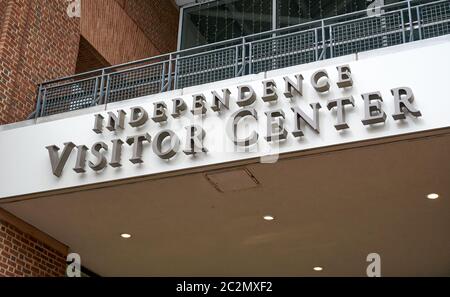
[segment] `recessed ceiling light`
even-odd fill
[[[127,239],[131,238],[131,235],[127,233],[122,233],[120,236],[125,239]]]
[[[315,272],[316,271],[322,271],[323,269],[323,267],[317,266],[313,268]]]
[[[274,220],[274,217],[272,216],[267,215],[267,216],[262,217],[265,219],[263,220],[270,221]]]
[[[428,200],[429,199],[432,199],[433,200],[438,198],[439,196],[439,195],[435,193],[431,193],[427,195]]]

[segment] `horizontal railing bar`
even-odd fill
[[[431,2],[427,3],[419,4],[413,6],[412,8],[419,8],[424,6],[433,5],[434,5],[447,2],[449,0],[439,0]],[[427,1],[425,0],[410,0],[411,2],[416,1]]]
[[[95,76],[87,78],[80,80],[73,81],[58,85],[45,87],[45,89],[49,90],[50,89],[58,88],[63,87],[74,84],[81,83],[83,82],[92,80],[93,81],[98,78],[102,78],[102,75],[97,75],[99,76]]]
[[[150,67],[157,66],[161,64],[163,65],[169,61],[162,61],[152,64],[144,65],[137,67],[126,69],[121,70],[110,73],[107,74],[111,76],[118,74],[121,74],[125,72],[131,72],[133,71],[142,69]]]
[[[207,70],[192,72],[187,73],[189,74],[178,74],[178,77],[184,78],[182,77],[189,77],[198,74],[203,74],[205,73],[214,71],[219,70],[227,69],[235,67],[235,63],[233,63],[231,64],[222,66],[214,67],[216,68],[211,68]]]
[[[448,23],[450,22],[450,18],[449,20],[442,20],[437,22],[429,23],[423,23],[422,22],[421,27],[424,28],[440,24]]]
[[[221,48],[213,50],[206,52],[198,53],[187,56],[174,58],[176,59],[174,60],[182,60],[186,59],[203,55],[214,53],[220,51],[225,51],[231,49],[235,49],[236,51],[236,46],[228,46],[230,47],[222,48]]]
[[[72,79],[79,77],[86,76],[86,75],[98,72],[101,74],[103,69],[104,68],[100,69],[99,69],[86,72],[69,76],[67,76],[51,80],[48,80],[44,82],[40,83],[40,85],[45,85],[54,83],[65,80]],[[95,77],[96,76],[91,77],[87,78],[87,79]]]
[[[270,40],[274,40],[283,38],[293,36],[293,35],[304,34],[309,33],[309,31],[311,31],[315,34],[316,27],[311,29],[306,30],[299,32],[292,32],[284,35],[280,35],[263,39],[247,42],[247,44],[253,44],[262,42],[266,42]]]

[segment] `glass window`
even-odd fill
[[[367,9],[368,5],[374,2],[373,0],[277,0],[277,27],[280,28],[307,22],[317,20]],[[385,0],[384,3],[388,4],[396,2],[400,0]]]
[[[212,43],[270,30],[272,29],[272,0],[220,0],[218,1],[209,2],[186,8],[183,11],[183,18],[181,42],[181,49],[184,49],[206,44]]]
[[[186,7],[183,11],[182,27],[180,48],[184,49],[217,42],[266,31],[272,30],[273,13],[276,13],[276,27],[281,28],[298,24],[358,11],[364,10],[376,0],[276,0],[276,11],[272,12],[273,0],[218,0],[205,2],[191,7]],[[385,5],[401,1],[402,0],[384,0]]]

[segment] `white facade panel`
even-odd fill
[[[49,121],[41,121],[37,124],[0,131],[0,198],[10,197],[162,173],[259,157],[270,154],[287,153],[397,135],[450,127],[450,95],[447,91],[450,80],[450,42],[448,36],[437,42],[429,41],[419,42],[399,47],[396,52],[394,48],[366,53],[358,59],[356,55],[305,65],[298,66],[257,75],[249,83],[246,78],[234,80],[225,86],[231,90],[230,109],[219,114],[210,109],[212,100],[211,91],[215,90],[220,94],[224,84],[217,83],[220,87],[211,84],[184,90],[180,96],[188,104],[188,112],[178,119],[171,118],[173,98],[177,98],[174,93],[154,95],[107,105],[106,111],[94,110],[90,113]],[[110,147],[105,155],[110,162],[112,150],[111,140],[119,138],[125,142],[127,137],[147,133],[153,138],[161,129],[171,129],[181,140],[181,150],[170,160],[162,160],[152,151],[151,144],[144,144],[143,157],[144,163],[137,165],[131,163],[132,147],[124,143],[122,154],[122,165],[119,169],[109,166],[97,173],[86,165],[86,172],[81,174],[72,171],[76,161],[76,149],[73,150],[60,177],[53,176],[48,152],[45,146],[55,145],[63,149],[63,144],[70,141],[77,145],[85,145],[89,148],[98,141],[103,141]],[[230,122],[230,116],[240,108],[236,103],[237,87],[240,83],[251,85],[258,95],[256,101],[251,107],[257,111],[259,121],[245,120],[249,126],[239,125],[239,134],[244,135],[252,130],[258,131],[259,139],[257,145],[249,152],[238,152],[225,131]],[[164,101],[168,107],[168,122],[162,125],[155,123],[150,118],[144,126],[135,129],[128,124],[131,106],[142,106],[152,116],[155,101]],[[422,116],[417,118],[408,113],[405,120],[396,121],[391,117],[394,112],[394,100],[390,89],[409,86],[414,94],[413,106],[421,112]],[[364,103],[360,94],[379,90],[383,99],[381,106],[387,115],[386,123],[367,126],[360,121],[364,118]],[[285,127],[288,132],[287,141],[270,145],[264,138],[266,134],[266,111],[281,109],[285,114]],[[319,102],[322,107],[319,112],[320,134],[306,126],[302,126],[305,136],[298,138],[292,136],[296,119],[290,107],[298,106],[312,117],[311,103]],[[186,126],[193,123],[201,125],[206,132],[205,145],[209,153],[199,153],[194,157],[185,155],[182,151],[186,144]],[[107,111],[116,112],[119,108],[127,112],[124,130],[113,132],[104,129],[102,135],[93,132],[95,114],[100,113],[107,119]],[[346,107],[346,118],[349,128],[341,131],[335,130],[336,112],[327,110],[327,100],[353,96],[356,107]],[[295,96],[292,101],[284,96],[284,76],[288,76],[293,80],[296,73],[304,76],[303,96]],[[311,85],[310,80],[312,74],[319,69],[325,69],[330,76],[331,90],[324,94],[318,94]],[[264,103],[261,98],[264,77],[274,79],[278,88],[278,99],[276,103]],[[338,78],[336,67],[347,63],[352,70],[353,88],[341,89],[336,85]],[[192,107],[192,94],[204,93],[207,100],[207,114],[203,118],[192,115],[189,111]],[[95,160],[94,156],[88,151],[88,160]]]

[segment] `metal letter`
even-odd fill
[[[288,134],[285,128],[284,127],[284,122],[285,116],[284,112],[280,109],[280,110],[271,111],[265,112],[265,113],[267,117],[267,136],[263,138],[265,138],[267,142],[277,141],[286,139]]]
[[[107,162],[106,157],[99,151],[103,148],[106,152],[108,149],[108,147],[106,143],[102,142],[98,142],[94,144],[93,144],[91,149],[92,153],[96,158],[97,156],[97,161],[94,163],[90,161],[89,163],[89,167],[93,169],[95,171],[99,171],[105,168],[107,164]]]
[[[304,95],[302,94],[303,90],[303,81],[304,79],[302,75],[300,74],[295,75],[295,76],[297,80],[297,83],[295,83],[288,77],[287,76],[283,78],[285,81],[285,90],[284,95],[288,98],[292,98],[294,95],[294,89],[300,96]]]
[[[123,129],[124,129],[124,125],[126,112],[122,110],[118,110],[118,116],[117,116],[112,112],[108,112],[108,125],[105,127],[110,131],[115,131],[120,128]]]
[[[414,95],[411,89],[407,87],[400,88],[395,88],[390,91],[394,95],[395,113],[391,116],[396,120],[405,119],[406,117],[405,115],[406,111],[410,112],[413,116],[417,117],[421,117],[421,112],[413,107],[411,103],[414,101]]]
[[[155,102],[157,103],[153,103],[154,107],[154,110],[152,119],[155,123],[159,123],[167,121],[167,117],[166,113],[167,105],[163,102]]]
[[[344,66],[339,66],[337,67],[339,80],[337,83],[338,87],[341,88],[353,87],[353,82],[351,72],[349,65],[342,65]]]
[[[203,144],[203,139],[205,138],[206,134],[203,128],[197,125],[190,125],[192,126],[185,127],[187,131],[186,144],[186,148],[182,151],[187,155],[194,155],[197,153],[203,152],[206,153],[207,151]]]
[[[310,105],[313,110],[313,119],[310,118],[303,110],[296,106],[292,107],[291,109],[295,114],[295,129],[292,133],[294,137],[300,137],[305,135],[301,129],[301,120],[305,121],[307,125],[311,127],[315,132],[320,133],[319,126],[319,110],[321,107],[320,103],[312,103]]]
[[[152,148],[155,154],[162,159],[167,160],[171,158],[176,155],[179,149],[180,145],[180,141],[176,134],[171,130],[166,129],[161,131],[156,135],[152,145]],[[163,143],[166,138],[170,138],[170,147],[163,151],[162,149]]]
[[[249,109],[242,109],[234,113],[231,117],[233,120],[232,124],[233,134],[233,141],[235,145],[240,146],[248,147],[256,143],[258,139],[259,135],[256,131],[253,131],[249,137],[242,139],[238,139],[237,134],[237,130],[239,121],[243,118],[247,116],[251,116],[255,119],[257,120],[257,113],[255,109],[251,108]]]
[[[337,108],[337,123],[333,126],[335,126],[336,130],[341,130],[349,128],[349,127],[345,121],[345,105],[352,105],[354,108],[354,100],[352,96],[348,97],[347,97],[336,99],[328,100],[327,108],[330,110],[335,107]]]
[[[241,85],[243,86],[238,86],[238,94],[237,100],[236,102],[239,107],[248,106],[254,103],[256,99],[256,95],[252,87],[248,85]]]
[[[312,75],[311,80],[311,84],[317,92],[322,93],[327,91],[330,89],[330,85],[328,77],[328,74],[326,70],[318,70]],[[320,83],[319,85],[319,81],[322,78],[326,78]]]
[[[230,95],[231,93],[229,89],[224,89],[222,90],[223,94],[223,97],[220,97],[216,91],[213,91],[211,92],[213,96],[213,103],[211,107],[211,109],[215,112],[220,112],[224,106],[227,109],[229,109],[229,103]]]
[[[121,162],[121,158],[122,146],[124,142],[120,139],[116,139],[111,141],[113,144],[112,155],[111,160],[109,164],[111,167],[116,168],[122,166]]]
[[[275,101],[278,99],[278,96],[276,92],[277,89],[275,81],[271,79],[272,80],[267,80],[262,82],[263,86],[263,96],[261,97],[264,102],[268,102]]]
[[[138,106],[136,107],[132,107],[131,110],[131,118],[129,124],[130,126],[134,127],[138,127],[143,125],[147,122],[148,118],[148,114],[142,107]]]
[[[66,142],[68,143],[64,143],[64,148],[62,153],[61,156],[58,156],[59,147],[55,146],[56,145],[48,146],[45,148],[48,150],[53,174],[58,177],[60,177],[63,169],[72,151],[75,146],[75,144],[71,142]]]
[[[176,99],[172,99],[173,103],[173,113],[171,114],[173,118],[179,118],[182,114],[187,108],[187,106],[185,102],[182,98],[174,98]]]
[[[206,99],[204,95],[202,94],[195,94],[197,95],[193,95],[193,106],[191,112],[194,115],[202,115],[206,114],[207,110],[205,104],[206,106]]]
[[[81,146],[77,146],[77,158],[75,166],[73,169],[74,171],[78,173],[82,173],[86,171],[85,169],[86,163],[86,154],[88,150],[88,148],[84,145],[79,145]]]
[[[386,113],[382,110],[380,101],[383,101],[382,97],[380,92],[374,92],[370,93],[366,93],[361,95],[364,101],[365,118],[361,121],[365,125],[380,123],[384,123],[386,120]],[[376,100],[376,102],[370,102]]]
[[[103,129],[103,121],[104,117],[100,114],[96,114],[95,117],[95,119],[93,131],[98,134],[101,134]]]
[[[151,138],[149,134],[145,133],[146,134],[133,136],[126,139],[127,144],[131,146],[132,145],[133,152],[132,157],[129,161],[134,164],[143,163],[142,156],[143,146],[143,142],[146,141],[150,143],[151,142]]]

